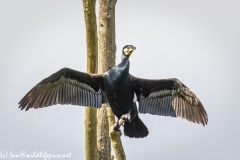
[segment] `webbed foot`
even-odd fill
[[[113,127],[114,132],[115,131],[119,131],[120,133],[121,129],[120,131],[120,126],[118,122],[117,121]]]

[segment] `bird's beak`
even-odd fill
[[[125,50],[123,51],[125,55],[130,56],[132,53],[134,49],[135,51],[136,47],[132,46],[127,46],[129,47],[123,49]]]
[[[137,47],[133,46],[128,50],[131,52],[134,50],[136,50],[136,48]]]

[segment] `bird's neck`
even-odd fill
[[[129,60],[129,56],[127,56],[124,54],[123,53],[121,59],[123,60],[121,62],[118,66],[121,68],[126,72],[127,72],[128,75],[129,71],[129,67],[130,63]]]
[[[116,83],[122,82],[128,77],[129,73],[129,69],[130,63],[128,59],[128,56],[127,58],[125,57],[126,58],[122,58],[121,64],[120,62],[116,67],[115,66],[111,75],[112,80]]]
[[[128,57],[124,55],[122,57],[122,61],[121,62],[118,66],[118,68],[122,71],[123,75],[124,73],[128,74],[129,72],[129,68],[130,62],[129,61],[129,57]]]
[[[122,61],[127,59],[127,61],[129,57],[127,56],[123,53],[121,58],[122,60]]]

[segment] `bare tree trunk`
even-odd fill
[[[110,137],[113,149],[114,149],[115,155],[117,160],[126,160],[125,152],[124,151],[121,140],[120,135],[121,137],[121,132],[119,132],[112,130],[112,127],[115,123],[115,117],[110,107],[108,107],[107,110],[109,124],[109,128],[111,128],[110,133]]]
[[[116,51],[115,32],[115,7],[117,0],[99,0],[99,26],[99,73],[103,73],[115,66]],[[99,153],[98,158],[100,160],[110,160],[111,152],[111,146],[109,138],[109,134],[111,139],[117,160],[126,160],[120,137],[122,135],[118,132],[112,130],[112,126],[113,126],[115,122],[115,118],[109,106],[103,105],[98,112],[98,149]],[[110,128],[110,133],[109,131]]]
[[[97,32],[96,17],[95,8],[96,0],[83,0],[84,12],[86,28],[86,32],[87,52],[87,72],[90,73],[97,73],[98,71],[98,41]],[[97,109],[90,107],[86,107],[85,114],[85,146],[86,160],[97,160]]]
[[[111,143],[109,137],[109,130],[108,125],[107,112],[106,107],[107,109],[107,104],[103,104],[99,110],[98,111],[98,117],[97,134],[97,140],[98,156],[98,160],[111,160]]]
[[[99,24],[98,29],[99,27],[99,72],[102,73],[103,73],[115,66],[116,52],[115,32],[115,5],[117,1],[118,0],[99,0],[100,7],[99,10]]]
[[[86,160],[110,160],[114,158],[111,155],[111,143],[109,137],[110,136],[117,160],[125,160],[125,154],[122,145],[120,137],[122,133],[113,131],[112,128],[115,122],[115,118],[109,106],[103,104],[96,117],[96,109],[88,107],[86,108],[85,131],[86,141],[85,139],[86,156]],[[98,72],[103,73],[115,66],[116,49],[115,38],[115,5],[118,0],[99,0],[100,7],[99,14],[99,60],[100,58]],[[90,73],[97,73],[97,65],[98,61],[97,56],[98,51],[97,40],[97,32],[96,23],[95,6],[96,0],[83,0],[85,17],[87,42],[87,71]],[[98,118],[98,124],[96,128],[96,126]]]

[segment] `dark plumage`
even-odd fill
[[[137,100],[139,103],[139,113],[147,113],[155,115],[178,117],[189,120],[194,123],[199,123],[205,126],[207,124],[208,120],[207,114],[202,104],[195,94],[185,86],[182,82],[175,78],[171,79],[150,80],[137,78],[129,74],[129,67],[130,65],[129,58],[135,47],[131,45],[128,45],[123,48],[122,62],[105,73],[103,74],[90,74],[81,72],[66,68],[62,69],[41,81],[26,94],[19,103],[19,108],[27,110],[31,108],[40,108],[58,104],[68,104],[84,106],[90,106],[100,108],[103,103],[109,103],[113,112],[119,120],[124,119],[124,134],[129,137],[133,137],[138,138],[148,136],[148,129],[140,119],[138,113],[136,102]],[[115,123],[114,130],[119,130],[119,123]]]

